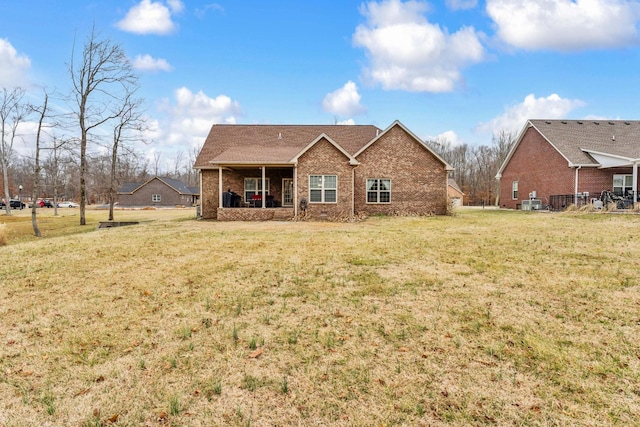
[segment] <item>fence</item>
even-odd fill
[[[576,194],[570,194],[568,195],[554,195],[550,196],[549,201],[549,210],[556,211],[560,211],[566,209],[569,205],[585,206],[589,201],[589,196],[582,194],[574,195]]]

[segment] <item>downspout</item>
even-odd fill
[[[579,171],[581,168],[581,166],[577,166],[576,168],[575,175],[575,179],[574,198],[574,204],[577,205],[578,191],[578,187]]]

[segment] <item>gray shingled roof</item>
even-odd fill
[[[218,124],[213,126],[194,165],[195,168],[212,167],[212,162],[221,163],[259,162],[270,163],[288,163],[299,153],[319,136],[324,133],[343,148],[347,152],[352,155],[378,135],[382,131],[375,126],[368,125],[231,125]]]
[[[193,195],[197,195],[199,191],[193,192],[193,187],[188,186],[187,184],[179,180],[167,177],[157,177],[166,184],[173,188],[180,194]]]
[[[558,150],[568,161],[572,165],[598,165],[597,161],[586,152],[597,152],[632,159],[640,159],[640,121],[608,120],[528,120],[530,124]]]
[[[132,193],[145,183],[139,182],[132,182],[130,183],[125,183],[118,189],[118,193]]]
[[[158,179],[167,185],[171,187],[176,190],[179,194],[190,195],[198,195],[200,190],[196,187],[191,187],[179,180],[167,177],[154,177],[143,183],[124,183],[118,191],[118,194],[131,194],[143,186],[155,179]]]

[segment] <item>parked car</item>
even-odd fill
[[[38,199],[35,204],[36,204],[36,207],[42,207],[53,208],[54,206],[52,202],[50,200],[46,199]],[[31,208],[34,205],[30,204],[27,206]]]
[[[10,200],[10,208],[15,209],[22,209],[26,207],[24,203],[19,200]],[[1,200],[3,201],[0,201],[0,208],[5,208],[6,206],[5,200]]]
[[[58,207],[61,208],[74,208],[79,207],[79,204],[69,201],[66,201],[58,203]]]

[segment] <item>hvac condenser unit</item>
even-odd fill
[[[528,200],[522,200],[521,207],[522,205],[522,210],[530,211],[531,210],[538,210],[542,209],[542,203],[540,199],[530,199]]]

